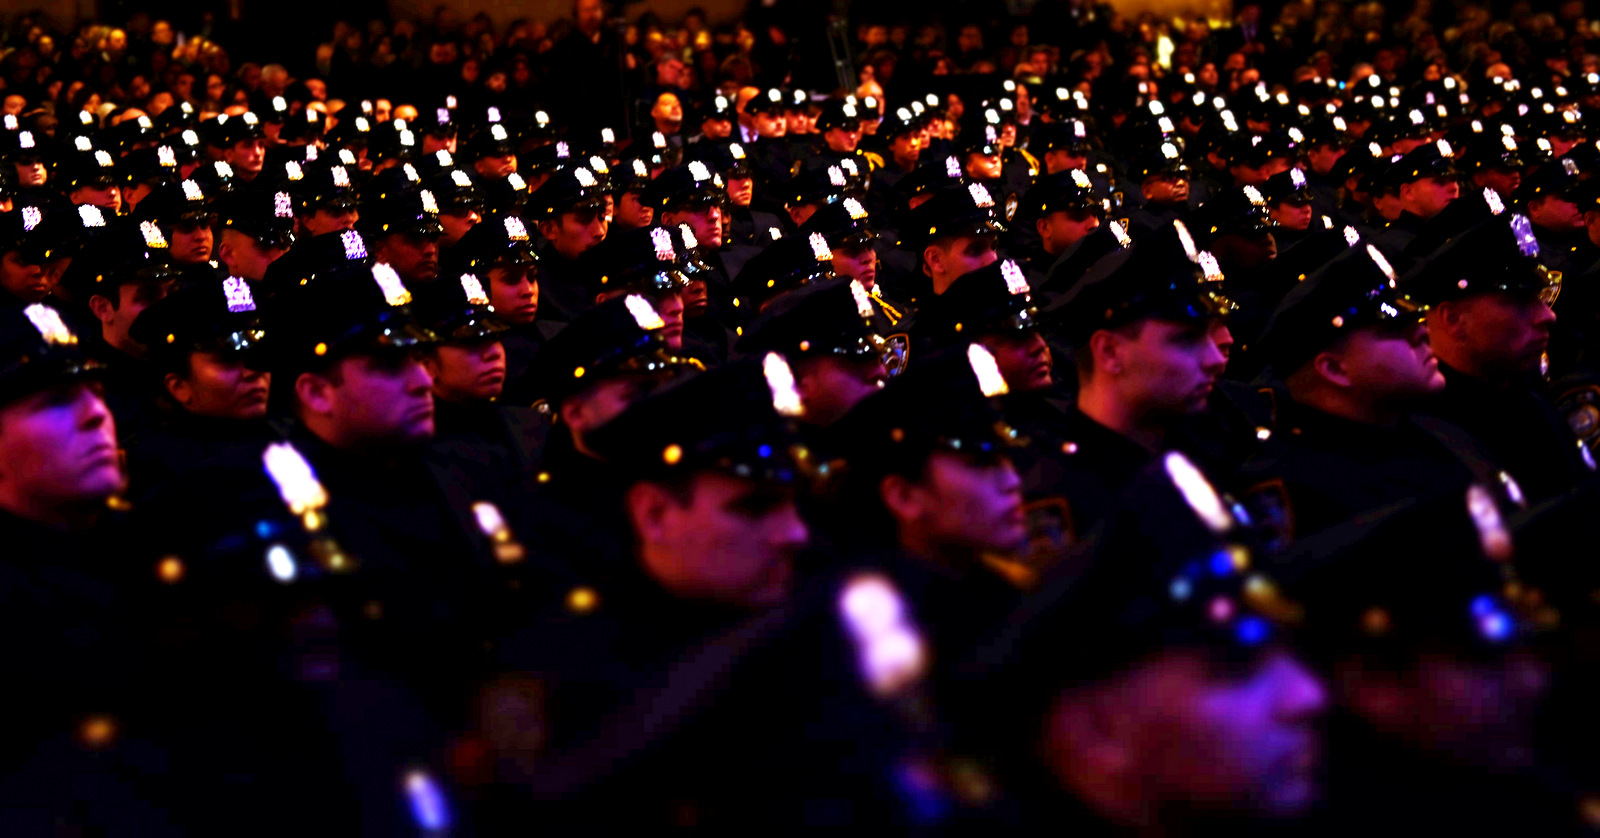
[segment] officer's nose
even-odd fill
[[[1006,457],[1001,460],[998,475],[996,488],[1003,494],[1020,494],[1022,487],[1020,476],[1010,458]]]
[[[104,400],[89,387],[82,387],[77,400],[79,427],[85,431],[95,431],[103,428],[114,436],[114,419]]]
[[[1048,344],[1041,333],[1035,331],[1029,334],[1027,341],[1027,352],[1030,357],[1042,356],[1049,353],[1049,348]]]
[[[414,359],[407,362],[405,383],[407,392],[413,395],[432,391],[433,379],[421,362]]]
[[[475,225],[481,222],[482,218],[480,214],[475,210],[468,211],[467,219],[471,225]]]
[[[433,239],[425,239],[422,246],[422,252],[425,258],[433,259],[437,257],[439,250],[439,245],[437,240]]]
[[[1307,721],[1323,715],[1328,710],[1329,700],[1327,686],[1320,677],[1311,671],[1299,660],[1286,652],[1282,652],[1268,665],[1274,668],[1277,685],[1275,710],[1279,718],[1289,721]]]
[[[800,515],[797,505],[792,501],[787,501],[773,512],[769,530],[769,543],[774,547],[796,551],[804,548],[809,542],[810,535],[808,527]]]
[[[1220,375],[1227,363],[1227,356],[1215,340],[1205,340],[1203,344],[1202,368],[1210,375]]]
[[[1541,300],[1532,304],[1530,313],[1533,327],[1541,331],[1549,331],[1558,318],[1550,306]]]
[[[485,346],[481,355],[481,359],[487,363],[494,363],[504,358],[505,354],[502,342],[496,341]]]

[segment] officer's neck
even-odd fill
[[[1167,428],[1164,422],[1126,398],[1099,375],[1083,383],[1078,394],[1077,409],[1089,418],[1152,452],[1160,452],[1163,448]]]
[[[1384,428],[1396,428],[1410,411],[1398,403],[1387,400],[1378,400],[1365,393],[1345,388],[1318,388],[1299,393],[1291,384],[1291,397],[1298,403],[1330,415],[1360,424]]]
[[[397,441],[388,437],[377,437],[345,428],[337,420],[321,415],[305,413],[300,417],[301,428],[324,445],[343,454],[364,459],[396,461],[421,449],[417,444]]]
[[[979,555],[970,547],[941,541],[912,525],[903,525],[899,528],[898,541],[902,553],[923,564],[951,574],[962,575],[979,564]]]

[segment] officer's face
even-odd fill
[[[205,351],[191,353],[188,375],[168,374],[164,382],[168,393],[190,414],[208,417],[243,420],[261,418],[266,415],[271,374],[250,369],[238,357]]]
[[[936,293],[941,293],[959,277],[992,264],[999,258],[996,252],[996,237],[992,235],[957,236],[944,246],[930,245],[923,253],[931,275],[935,278],[934,289]]]
[[[782,116],[768,113],[759,113],[754,116],[754,125],[759,136],[763,138],[780,138],[786,135],[786,125]]]
[[[1425,219],[1434,217],[1460,195],[1460,181],[1454,178],[1445,178],[1429,176],[1401,186],[1400,196],[1404,208]]]
[[[1087,155],[1075,153],[1064,149],[1053,149],[1045,153],[1044,161],[1048,175],[1074,169],[1083,170],[1087,169],[1088,163]]]
[[[924,137],[918,132],[914,131],[897,135],[891,142],[889,148],[896,163],[901,168],[908,171],[914,168],[924,145]]]
[[[42,160],[35,160],[30,162],[15,162],[14,167],[17,174],[18,185],[22,187],[39,186],[45,183],[47,175],[47,170]]]
[[[725,139],[732,135],[732,122],[725,118],[718,117],[704,120],[702,124],[702,132],[707,139]]]
[[[1247,235],[1235,234],[1224,235],[1215,240],[1210,248],[1220,261],[1225,270],[1238,270],[1253,271],[1263,267],[1277,257],[1277,247],[1275,237],[1269,232],[1261,232]]]
[[[352,356],[338,361],[333,376],[309,374],[302,375],[297,391],[303,407],[316,413],[331,436],[330,443],[340,447],[379,445],[404,445],[424,442],[434,434],[434,413],[431,378],[419,360],[407,352],[391,351],[379,354]]]
[[[1425,325],[1418,321],[1414,324],[1361,328],[1351,334],[1336,353],[1348,382],[1348,387],[1379,402],[1396,401],[1403,402],[1439,392],[1446,384],[1438,369],[1438,362],[1432,351]]]
[[[1272,205],[1270,212],[1272,219],[1286,229],[1301,231],[1309,229],[1315,214],[1312,204],[1308,202],[1303,203],[1286,201],[1282,201]]]
[[[728,178],[726,187],[729,199],[735,206],[744,207],[749,207],[753,198],[753,179],[749,177],[742,177],[738,178]]]
[[[170,241],[170,252],[174,261],[186,264],[197,264],[208,260],[212,257],[213,243],[213,233],[210,226],[202,222],[186,222],[173,226]]]
[[[85,186],[73,190],[69,197],[74,204],[95,206],[105,210],[111,214],[115,214],[121,207],[121,192],[116,186]]]
[[[1144,180],[1141,188],[1148,201],[1163,204],[1178,204],[1187,203],[1189,196],[1189,182],[1186,176],[1165,174],[1149,177]]]
[[[527,269],[492,268],[489,273],[490,285],[488,290],[491,303],[499,317],[514,325],[525,325],[533,322],[537,314],[539,288],[536,277]]]
[[[1002,162],[999,154],[989,155],[974,153],[967,156],[966,172],[969,176],[979,180],[997,180],[1002,174]]]
[[[561,213],[553,219],[539,222],[540,231],[551,243],[557,252],[569,260],[574,260],[604,240],[608,231],[608,224],[602,210],[587,209],[582,211]]]
[[[1344,155],[1347,149],[1343,146],[1320,144],[1310,151],[1308,158],[1308,165],[1313,172],[1320,175],[1327,175]]]
[[[824,135],[824,140],[832,151],[839,153],[849,153],[855,151],[861,139],[862,133],[858,124],[855,128],[840,127],[830,128]]]
[[[1575,203],[1562,197],[1554,196],[1528,204],[1530,220],[1541,227],[1562,232],[1575,232],[1584,228],[1583,213]]]
[[[657,295],[652,298],[652,303],[665,324],[661,330],[662,337],[669,349],[680,350],[683,344],[684,322],[687,316],[699,316],[705,314],[707,299],[707,292],[703,280],[690,283],[683,293],[672,293]],[[691,312],[691,298],[693,303]]]
[[[802,135],[812,133],[813,123],[806,111],[796,110],[790,110],[785,112],[783,116],[779,118],[785,128],[781,135]]]
[[[650,113],[656,124],[658,130],[667,131],[676,130],[682,122],[683,116],[681,104],[677,96],[671,93],[663,93],[657,99]]]
[[[264,163],[265,143],[261,139],[240,141],[224,151],[224,161],[236,170],[251,175],[257,174],[262,170]]]
[[[222,245],[219,251],[219,257],[226,266],[230,274],[252,280],[260,280],[269,266],[286,252],[285,248],[266,247],[250,236],[231,230],[224,229]]]
[[[919,480],[889,477],[879,487],[880,497],[906,536],[933,548],[954,548],[960,550],[1010,552],[1022,550],[1027,540],[1026,519],[1023,510],[1021,481],[1009,457],[1000,454],[974,455],[937,451],[929,456]]]
[[[112,307],[108,298],[98,295],[91,298],[90,302],[92,310],[102,324],[102,334],[108,344],[121,350],[142,353],[142,347],[132,340],[129,334],[132,324],[147,307],[165,297],[172,286],[173,281],[144,281],[124,283],[112,291],[118,295],[118,305]]]
[[[663,222],[669,225],[688,224],[701,247],[720,248],[723,242],[723,218],[720,206],[713,204],[708,206],[685,209],[663,213]]]
[[[517,157],[513,154],[484,156],[473,163],[475,170],[486,177],[497,178],[504,178],[517,171]]]
[[[439,220],[445,231],[440,243],[444,246],[453,246],[474,226],[481,221],[481,216],[476,210],[468,209],[463,211],[441,212]]]
[[[1117,345],[1122,379],[1126,387],[1125,398],[1140,410],[1159,416],[1186,415],[1205,410],[1216,381],[1226,365],[1226,356],[1217,344],[1216,335],[1209,321],[1173,321],[1149,319],[1142,322],[1134,339],[1120,338]]]
[[[614,221],[624,229],[635,229],[652,225],[654,218],[654,209],[642,203],[640,193],[630,191],[621,194],[618,199]]]
[[[380,247],[379,261],[388,262],[405,282],[427,282],[437,277],[439,268],[438,261],[438,236],[418,236],[402,234],[388,236]]]
[[[1327,685],[1288,651],[1269,652],[1243,672],[1209,660],[1202,653],[1174,650],[1127,668],[1103,682],[1067,691],[1048,715],[1044,735],[1048,763],[1067,788],[1079,790],[1136,781],[1149,811],[1194,810],[1246,813],[1256,816],[1290,816],[1305,812],[1320,796],[1317,772],[1322,744],[1319,722],[1328,705]],[[1107,708],[1114,708],[1115,725],[1103,724]]]
[[[833,248],[831,266],[836,276],[857,280],[868,292],[874,288],[878,261],[876,252],[869,245],[852,245],[854,246]]]
[[[797,384],[805,409],[805,421],[818,426],[830,425],[846,414],[858,403],[881,388],[889,377],[881,358],[850,359],[831,355],[808,360],[795,369]]]
[[[1503,201],[1510,202],[1513,194],[1521,187],[1521,172],[1513,169],[1485,169],[1473,174],[1473,182],[1479,189],[1486,188],[1493,189]]]
[[[506,371],[506,354],[499,340],[490,340],[464,344],[439,344],[423,362],[433,379],[433,392],[437,398],[452,402],[488,401],[498,397],[503,389]]]
[[[1031,330],[1027,332],[985,335],[979,340],[994,356],[1002,376],[1011,390],[1017,392],[1028,392],[1045,390],[1053,386],[1052,357],[1049,347],[1040,332]]]
[[[0,286],[8,293],[26,302],[37,302],[44,299],[50,292],[52,284],[42,266],[23,261],[15,250],[4,254],[0,261]]]
[[[0,405],[0,503],[13,512],[26,515],[31,509],[46,513],[62,507],[99,502],[124,487],[113,418],[94,387],[86,384],[73,384],[38,392]]]
[[[1086,210],[1050,212],[1035,223],[1046,253],[1058,254],[1082,239],[1101,225],[1099,214]]]
[[[315,236],[331,232],[353,230],[359,219],[359,213],[355,208],[319,208],[310,216],[300,218],[308,236]]]
[[[795,555],[809,542],[809,532],[796,507],[793,491],[712,472],[700,472],[689,481],[685,494],[648,483],[635,484],[625,498],[645,569],[668,590],[679,596],[750,608],[780,604],[791,592]]]
[[[1446,361],[1501,375],[1539,373],[1541,357],[1548,349],[1556,316],[1550,307],[1536,297],[1491,293],[1451,302],[1429,317],[1430,330],[1436,323],[1453,338],[1450,342],[1473,356],[1460,362],[1448,355]]]

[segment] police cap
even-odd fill
[[[540,397],[557,406],[565,399],[592,386],[619,376],[634,375],[663,379],[703,367],[697,361],[672,355],[668,350],[662,333],[665,323],[648,298],[639,294],[629,294],[610,299],[577,316],[541,349],[534,391]]]
[[[1387,256],[1372,243],[1355,245],[1293,288],[1279,305],[1255,346],[1265,364],[1272,366],[1281,376],[1286,376],[1346,336],[1363,327],[1407,327],[1418,321],[1425,309],[1402,288]]]
[[[1560,277],[1540,265],[1540,249],[1528,218],[1522,214],[1504,213],[1489,218],[1454,238],[1411,270],[1401,279],[1400,288],[1416,300],[1431,306],[1445,301],[1486,293],[1504,293],[1523,299],[1541,298],[1553,304],[1560,288]]]

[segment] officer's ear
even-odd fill
[[[193,396],[193,390],[188,380],[176,373],[170,372],[165,374],[163,381],[164,386],[169,395],[180,405],[186,407],[191,403]]]
[[[1046,716],[1042,735],[1046,757],[1055,774],[1075,787],[1088,782],[1113,787],[1126,781],[1135,764],[1132,736],[1133,720],[1129,711],[1132,702],[1113,700],[1113,687],[1099,685],[1083,689],[1070,690],[1060,696]]]
[[[935,244],[928,244],[922,252],[922,259],[924,265],[930,273],[942,272],[944,265],[944,249]]]
[[[100,294],[95,294],[89,297],[89,308],[96,318],[103,324],[108,325],[113,322],[117,308],[117,303],[110,298]],[[118,290],[112,293],[120,293]]]
[[[332,413],[335,383],[326,375],[310,372],[303,372],[296,379],[294,388],[297,399],[302,408],[313,414],[326,415]]]
[[[1352,380],[1344,358],[1341,354],[1334,352],[1320,352],[1311,361],[1311,368],[1321,377],[1333,385],[1343,388],[1351,386]]]
[[[899,525],[923,519],[929,511],[930,494],[921,484],[903,475],[890,474],[880,480],[878,488],[879,497],[886,509]]]
[[[646,547],[668,541],[679,528],[677,512],[682,510],[684,506],[680,497],[667,486],[647,481],[641,481],[631,485],[624,494],[624,506],[635,534],[640,544]]]
[[[1106,373],[1114,376],[1123,373],[1123,353],[1121,352],[1123,337],[1111,329],[1099,329],[1091,335],[1087,347],[1090,357],[1090,365],[1095,373]]]
[[[559,230],[559,222],[554,218],[543,218],[538,221],[536,226],[540,234],[548,240],[553,239]]]

